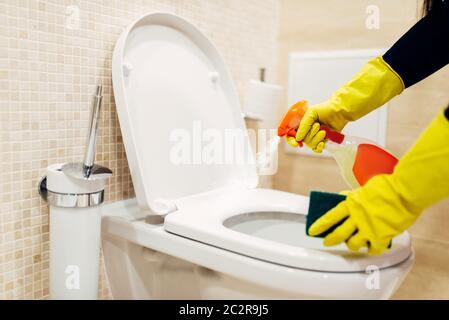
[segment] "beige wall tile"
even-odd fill
[[[249,78],[257,78],[261,67],[267,68],[267,81],[274,81],[277,77],[277,42],[279,18],[279,4],[277,0],[212,0],[174,1],[170,0],[126,1],[77,0],[71,1],[47,0],[29,0],[23,1],[8,0],[0,2],[0,125],[0,299],[39,299],[48,297],[48,244],[49,234],[47,205],[38,198],[36,183],[49,164],[82,160],[91,99],[97,83],[104,84],[104,95],[96,161],[113,169],[114,174],[106,187],[106,201],[113,201],[132,197],[134,193],[123,145],[111,87],[111,61],[114,44],[124,27],[146,12],[165,11],[176,13],[190,20],[206,33],[219,48],[230,68],[242,98]],[[65,13],[68,5],[78,6],[80,14],[79,26],[71,24]],[[103,275],[100,280],[99,297],[109,298],[107,280]]]

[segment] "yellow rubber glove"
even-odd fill
[[[312,148],[315,152],[320,153],[322,152],[324,147],[324,143],[319,143],[324,140],[326,136],[326,132],[322,130],[320,130],[320,125],[317,121],[316,123],[314,123],[304,139],[302,139],[303,142],[310,147],[314,146],[316,147]],[[293,137],[287,136],[286,139],[289,145],[293,147],[298,147],[298,142],[295,137]]]
[[[316,152],[322,152],[324,145],[325,132],[319,130],[319,124],[323,124],[337,131],[341,131],[349,121],[357,120],[375,109],[383,105],[404,90],[404,83],[398,74],[384,61],[382,57],[378,57],[368,62],[350,81],[334,92],[331,98],[325,102],[310,107],[305,114],[300,124],[296,137],[296,141],[304,141],[310,148]],[[294,146],[294,141],[289,141],[290,145]],[[318,123],[318,127],[314,126]]]
[[[356,251],[365,246],[369,247],[369,254],[379,254],[386,251],[392,239],[410,227],[416,220],[424,209],[449,196],[449,120],[441,113],[424,132],[416,143],[399,162],[392,174],[375,176],[364,186],[349,194],[346,200],[342,202],[315,222],[308,231],[311,236],[319,235],[346,217],[348,219],[331,233],[325,237],[324,242],[325,246],[331,246],[346,242],[349,249]]]

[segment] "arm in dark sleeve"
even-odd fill
[[[411,86],[427,77],[445,66],[449,63],[449,1],[442,1],[404,35],[384,54],[383,58],[401,77],[406,88]]]
[[[449,121],[449,106],[448,106],[445,111],[445,116]]]

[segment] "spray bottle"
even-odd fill
[[[347,184],[353,189],[363,186],[371,177],[380,174],[388,174],[392,173],[398,161],[399,160],[374,142],[367,139],[350,136],[333,130],[321,124],[321,130],[325,131],[327,140],[325,148],[332,156],[336,161]],[[278,137],[286,136],[295,137],[301,120],[307,110],[308,106],[307,101],[303,100],[292,106],[282,120],[278,128]],[[299,147],[303,145],[300,140]]]

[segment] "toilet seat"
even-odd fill
[[[371,256],[365,253],[352,253],[343,245],[328,248],[322,245],[322,239],[308,237],[305,233],[305,222],[300,222],[308,210],[308,197],[267,189],[223,189],[183,199],[177,201],[178,211],[166,216],[164,226],[166,231],[210,245],[258,259],[290,267],[308,270],[332,272],[365,272],[369,266],[375,266],[381,269],[396,265],[406,260],[412,253],[409,234],[405,233],[394,239],[392,249],[382,256]],[[290,213],[301,217],[290,227],[284,225],[290,223],[279,218],[275,223],[283,223],[277,234],[271,235],[269,240],[252,235],[239,232],[226,227],[223,223],[242,214],[248,219],[248,215],[265,212],[275,212],[271,217],[282,216],[282,213]],[[287,241],[291,243],[285,243],[285,232],[294,233]],[[268,222],[267,226],[260,226],[260,228],[268,228],[272,222]]]

